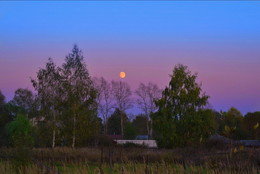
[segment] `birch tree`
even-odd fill
[[[39,106],[37,98],[38,97],[29,90],[30,89],[24,89],[20,88],[16,90],[15,93],[13,100],[11,102],[18,107],[19,107],[20,111],[20,112],[24,113],[27,117],[28,118],[30,119],[37,116],[38,112]]]
[[[132,93],[130,87],[128,83],[119,81],[120,82],[114,81],[112,81],[112,86],[113,94],[115,102],[115,107],[119,109],[120,111],[124,112],[128,109],[132,107],[132,102],[131,97]],[[121,134],[123,138],[124,136],[124,130],[123,117],[121,113]]]
[[[156,107],[155,101],[159,99],[161,97],[162,89],[161,91],[157,85],[150,82],[146,85],[147,84],[140,83],[138,88],[135,92],[138,98],[137,99],[137,103],[147,118],[146,125],[147,133],[149,137],[152,137],[152,126],[149,126],[149,122],[152,124],[151,114],[157,110],[157,105]]]
[[[44,115],[45,119],[51,124],[52,136],[52,147],[54,148],[56,144],[57,121],[58,107],[62,98],[61,83],[61,79],[60,72],[50,57],[48,61],[46,64],[45,68],[41,68],[37,73],[37,79],[32,79],[31,81],[37,93],[39,99],[41,111]]]
[[[112,88],[110,83],[106,81],[103,77],[99,78],[94,78],[93,80],[95,88],[97,91],[97,96],[98,112],[101,117],[102,117],[104,125],[104,134],[107,135],[107,128],[108,130],[107,122],[110,114],[111,114],[113,107],[113,103]]]
[[[79,131],[91,125],[88,121],[95,121],[95,113],[97,105],[95,100],[96,96],[96,93],[94,89],[93,84],[86,66],[82,52],[75,44],[71,53],[65,58],[65,62],[62,66],[62,73],[64,81],[64,87],[65,95],[67,103],[68,111],[72,116],[72,147],[74,148],[76,144],[76,136]],[[87,131],[91,133],[91,130]],[[81,124],[86,124],[84,125]]]

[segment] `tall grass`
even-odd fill
[[[254,168],[247,168],[242,171],[233,171],[229,169],[220,169],[222,168],[214,169],[210,168],[206,166],[201,166],[189,165],[185,166],[178,164],[156,163],[152,163],[147,165],[139,163],[117,163],[111,168],[106,164],[101,167],[100,166],[84,164],[73,164],[75,165],[62,164],[55,166],[50,167],[48,166],[43,167],[36,164],[33,164],[25,166],[21,166],[18,170],[13,166],[11,162],[6,161],[0,163],[0,173],[5,174],[11,174],[15,173],[24,174],[43,174],[47,173],[50,174],[81,174],[164,174],[187,173],[200,173],[198,174],[205,173],[209,174],[222,173],[238,173],[244,174],[246,173],[251,174],[255,174],[259,173],[258,169],[253,167]]]
[[[227,149],[208,149],[201,147],[197,147],[177,148],[172,150],[162,149],[129,148],[117,147],[109,147],[97,148],[70,148],[38,149],[33,149],[32,160],[29,164],[17,166],[13,159],[15,151],[9,148],[0,148],[0,156],[2,160],[0,162],[0,174],[18,173],[25,174],[37,173],[38,174],[57,174],[67,174],[72,173],[79,174],[83,173],[118,174],[136,173],[137,174],[157,174],[161,173],[165,174],[178,173],[260,173],[259,167],[260,161],[260,149],[245,149],[232,154],[232,157]]]

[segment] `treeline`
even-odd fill
[[[104,78],[91,78],[87,69],[81,50],[75,45],[72,50],[66,57],[64,63],[59,68],[50,57],[45,67],[40,69],[37,73],[37,79],[30,79],[36,92],[35,94],[31,91],[27,89],[17,89],[13,99],[6,103],[4,95],[0,92],[0,146],[21,146],[21,144],[27,147],[46,147],[67,146],[76,147],[92,145],[97,145],[101,141],[102,137],[116,136],[126,139],[133,139],[137,135],[147,135],[151,139],[156,139],[159,146],[170,148],[178,146],[186,146],[205,142],[209,136],[216,133],[232,139],[258,139],[260,135],[260,131],[258,127],[260,120],[260,112],[248,113],[244,116],[236,109],[232,108],[227,112],[218,112],[208,108],[208,97],[202,90],[200,85],[196,82],[197,74],[193,74],[189,71],[187,66],[181,65],[175,66],[171,75],[171,79],[167,87],[163,90],[159,89],[157,85],[152,83],[145,84],[141,83],[138,88],[134,92],[136,97],[133,99],[133,93],[130,87],[126,82],[120,81],[107,82]],[[127,115],[127,110],[134,106],[133,105],[137,106],[142,110],[142,114],[136,116],[132,115]]]

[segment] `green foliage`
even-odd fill
[[[153,115],[154,127],[157,133],[156,137],[158,145],[162,147],[166,147],[170,148],[176,146],[181,146],[186,145],[190,143],[197,143],[206,138],[214,129],[214,123],[211,112],[202,110],[202,109],[207,103],[209,96],[205,95],[202,91],[200,85],[196,82],[197,74],[194,75],[189,71],[187,66],[182,65],[178,65],[174,68],[168,88],[167,86],[162,94],[162,98],[157,101],[156,103],[159,108],[158,112]]]
[[[45,68],[41,68],[37,73],[37,79],[31,81],[34,87],[37,92],[38,99],[40,106],[41,110],[40,111],[41,115],[39,116],[44,117],[44,118],[46,125],[46,134],[51,134],[52,138],[48,139],[48,140],[52,141],[47,143],[52,144],[52,147],[55,147],[57,138],[56,133],[59,129],[57,126],[57,122],[61,119],[61,114],[60,116],[62,105],[63,99],[64,99],[63,95],[64,91],[62,89],[62,78],[60,74],[60,70],[55,64],[52,60],[53,59],[49,58],[47,64],[46,62]]]
[[[18,115],[16,119],[7,125],[7,129],[12,138],[12,142],[14,147],[19,147],[17,148],[24,147],[32,147],[33,143],[33,140],[31,135],[32,131],[32,127],[28,119],[27,119],[23,116],[22,115]]]
[[[33,137],[35,141],[35,146],[36,148],[43,147],[43,148],[50,147],[52,146],[51,141],[52,143],[52,133],[49,129],[49,126],[45,123],[38,123],[33,134]]]
[[[227,111],[229,112],[221,112],[222,116],[221,117],[221,121],[218,130],[219,133],[229,138],[235,139],[240,140],[238,139],[243,139],[246,137],[246,133],[243,128],[243,122],[244,118],[242,115],[236,108],[232,107]]]
[[[8,145],[10,141],[6,131],[5,128],[7,124],[11,121],[12,121],[12,116],[9,111],[9,103],[8,105],[5,101],[5,97],[0,90],[0,146],[6,146]]]
[[[132,125],[133,123],[134,129],[135,127],[136,134],[141,135],[148,135],[147,128],[147,122],[148,118],[146,116],[142,115],[137,115],[135,119],[134,118]]]
[[[36,116],[38,113],[38,109],[39,107],[36,96],[30,90],[26,89],[25,89],[20,88],[15,91],[15,95],[12,101],[10,102],[14,105],[17,106],[18,110],[19,113],[23,113],[25,115],[29,118],[31,118],[36,117]]]
[[[108,134],[113,135],[121,135],[121,117],[123,118],[123,122],[124,126],[125,128],[125,126],[129,121],[127,115],[122,111],[120,111],[117,107],[116,109],[112,115],[108,118]]]
[[[98,123],[97,114],[96,91],[85,64],[83,55],[81,50],[75,45],[74,46],[71,53],[66,56],[65,62],[62,67],[62,73],[64,90],[64,94],[66,106],[66,112],[72,117],[67,117],[67,119],[71,124],[67,124],[72,131],[72,147],[75,147],[76,141],[81,141],[79,138],[85,139],[91,135],[99,133],[100,128]]]
[[[243,128],[246,134],[246,138],[249,139],[259,139],[260,137],[260,130],[259,126],[260,120],[260,112],[256,112],[252,113],[247,113],[244,118],[243,121]]]
[[[135,139],[136,135],[136,131],[135,128],[131,122],[128,122],[125,127],[125,130],[124,139],[132,139],[130,140]]]
[[[75,133],[76,135],[77,144],[75,145],[82,147],[82,146],[93,145],[94,142],[90,142],[97,138],[100,133],[101,125],[101,120],[97,117],[95,113],[91,113],[91,111],[82,109],[79,113],[76,124],[77,125]]]
[[[51,144],[53,148],[57,145],[67,145],[70,143],[73,147],[84,144],[88,139],[100,132],[100,123],[97,114],[96,91],[94,88],[85,63],[81,50],[75,45],[74,46],[71,53],[66,56],[65,61],[61,67],[57,67],[51,59],[47,62],[45,68],[39,70],[37,74],[37,79],[32,81],[33,85],[37,91],[41,110],[41,115],[44,119],[43,126],[42,124],[38,130],[37,128],[38,133],[42,134],[43,128],[46,128],[46,134],[53,137],[51,139],[44,136],[46,140],[52,142],[45,143],[45,145]]]
[[[259,123],[257,122],[253,127],[254,131],[255,130],[259,127]]]
[[[212,134],[215,133],[216,128],[216,124],[214,118],[214,113],[209,109],[200,109],[192,115],[188,115],[178,124],[178,128],[177,133],[181,136],[180,139],[180,143],[186,145],[191,145],[203,142]]]
[[[32,132],[33,128],[29,120],[23,115],[18,114],[14,121],[10,122],[7,126],[7,130],[11,138],[13,146],[16,148],[16,154],[15,158],[17,161],[18,162],[23,164],[24,163],[30,162],[31,158],[31,151],[34,142],[32,136]]]

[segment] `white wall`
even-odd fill
[[[115,140],[117,143],[118,144],[135,143],[134,144],[144,145],[151,148],[157,148],[157,144],[155,140]]]

